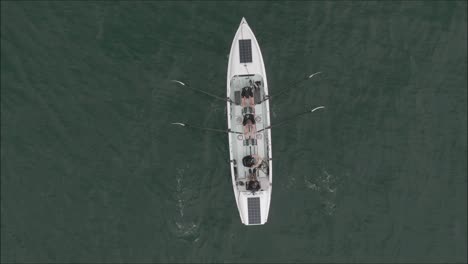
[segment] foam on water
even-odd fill
[[[175,193],[175,199],[176,209],[178,214],[176,214],[174,223],[175,227],[175,235],[180,238],[188,240],[193,241],[197,240],[199,235],[199,226],[192,220],[194,216],[186,215],[185,210],[187,201],[188,201],[192,198],[184,185],[184,178],[187,171],[190,172],[190,168],[189,164],[184,164],[186,165],[176,169],[176,175],[175,180],[176,184]]]

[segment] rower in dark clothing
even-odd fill
[[[246,114],[245,116],[244,114],[243,123],[244,126],[247,125],[248,121],[249,121],[253,124],[255,124],[255,118],[253,114]]]
[[[254,106],[254,100],[252,86],[247,86],[243,88],[242,89],[241,93],[242,103],[242,107],[246,107],[247,105],[246,101],[248,100],[249,102],[249,106]]]
[[[244,135],[246,139],[250,139],[248,138],[254,139],[256,131],[255,118],[253,114],[248,114],[244,115],[243,123],[244,129]]]
[[[258,155],[254,154],[250,155],[248,155],[243,157],[242,162],[245,167],[253,168],[253,169],[261,167],[263,163],[263,159]]]
[[[242,89],[241,96],[246,98],[253,97],[253,93],[252,88],[251,86],[247,86],[243,88]]]
[[[258,191],[260,188],[260,184],[258,180],[250,180],[247,184],[246,189],[251,191],[254,192]]]
[[[251,191],[254,192],[258,191],[260,188],[260,184],[258,180],[257,181],[257,176],[256,169],[253,170],[253,173],[251,169],[249,169],[249,173],[248,180],[246,187],[246,189]]]

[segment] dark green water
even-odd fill
[[[467,1],[385,2],[96,2],[11,2],[1,1],[1,262],[63,263],[130,262],[417,262],[467,262]],[[233,36],[244,15],[261,45],[272,95],[309,73],[324,72],[289,95],[272,101],[272,123],[279,122],[310,107],[325,105],[326,110],[273,130],[274,184],[269,220],[265,226],[247,227],[241,224],[233,196],[228,164],[227,136],[220,134],[187,130],[167,124],[178,121],[218,128],[226,128],[225,104],[171,84],[168,80],[178,79],[221,96],[225,91],[227,59]]]

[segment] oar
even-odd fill
[[[286,119],[286,120],[274,125],[271,125],[262,129],[256,132],[258,133],[264,131],[262,130],[271,129],[272,127],[276,127],[281,125],[285,123],[293,120],[296,119],[301,116],[307,114],[312,113],[317,110],[325,108],[324,106],[320,106],[308,111],[306,111],[298,114],[290,118]]]
[[[198,129],[203,130],[212,131],[216,132],[229,133],[242,134],[241,132],[231,131],[230,129],[226,130],[210,128],[203,127],[191,125],[183,123],[175,122],[177,123],[172,123],[170,124],[177,125],[182,126],[182,127]]]
[[[176,80],[172,80],[170,81],[175,82],[181,84],[181,85],[193,90],[196,91],[203,93],[207,95],[215,98],[220,100],[227,101],[233,103],[233,102],[229,97],[225,98],[220,97],[205,91],[189,86],[186,84],[180,81]]]
[[[278,97],[278,96],[283,94],[289,90],[295,88],[301,84],[302,83],[310,79],[314,76],[319,74],[322,72],[317,72],[315,73],[310,75],[298,81],[291,86],[285,89],[284,89],[277,94],[271,95],[264,96],[266,97],[260,101],[259,104],[263,102],[272,98],[273,97]]]

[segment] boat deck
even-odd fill
[[[249,174],[248,167],[243,166],[242,162],[242,158],[248,155],[255,154],[263,158],[265,165],[263,168],[258,170],[257,178],[260,183],[261,190],[265,190],[269,188],[268,169],[268,151],[267,146],[268,138],[267,130],[264,130],[259,133],[255,133],[255,141],[245,139],[245,135],[236,134],[232,134],[233,140],[233,148],[234,158],[236,166],[236,170],[238,186],[239,191],[247,191],[245,187],[245,181],[247,181]],[[267,120],[265,105],[263,104],[257,104],[264,98],[263,79],[259,74],[246,75],[234,76],[231,80],[231,98],[234,98],[235,103],[231,105],[231,130],[234,131],[243,133],[244,127],[242,123],[244,114],[242,105],[241,104],[241,91],[243,87],[250,85],[250,81],[254,82],[260,82],[259,88],[254,91],[254,102],[255,100],[254,112],[256,124],[256,131],[262,130],[269,125],[264,122]],[[238,184],[240,180],[242,183]]]

